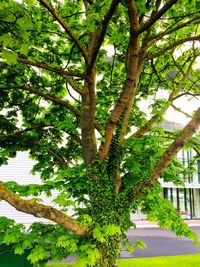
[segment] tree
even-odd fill
[[[149,218],[158,221],[161,226],[173,230],[179,235],[184,235],[196,241],[196,236],[182,221],[169,202],[160,197],[161,187],[158,180],[162,175],[166,180],[181,183],[178,172],[184,168],[175,158],[178,151],[185,146],[192,146],[199,156],[198,139],[192,136],[197,130],[200,123],[200,109],[189,115],[190,120],[183,130],[170,133],[159,127],[170,105],[182,113],[187,113],[176,106],[175,101],[184,96],[192,98],[199,96],[199,87],[200,71],[197,66],[199,55],[200,28],[199,1],[171,0],[134,0],[55,0],[2,0],[0,4],[0,46],[0,67],[1,71],[0,88],[1,127],[0,138],[1,164],[6,164],[8,158],[15,157],[18,151],[29,151],[30,156],[38,162],[32,170],[41,174],[42,184],[22,186],[14,182],[0,183],[0,198],[22,212],[51,220],[56,224],[44,225],[36,222],[30,227],[28,235],[24,233],[24,227],[5,217],[0,219],[1,240],[15,244],[15,252],[21,254],[27,246],[31,248],[30,260],[35,263],[42,264],[49,258],[58,259],[65,257],[72,253],[78,256],[80,266],[115,266],[122,245],[126,243],[128,247],[143,246],[139,240],[136,244],[128,245],[125,232],[131,227],[130,213],[135,212],[138,207],[149,214]],[[47,206],[39,202],[38,196],[43,192],[49,197],[53,188],[59,192],[55,200],[58,208]],[[151,119],[140,109],[141,101],[154,97],[154,102],[150,104]],[[169,96],[160,98],[155,97],[161,88]],[[71,218],[66,214],[69,206],[73,206],[75,213]]]

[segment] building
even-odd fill
[[[200,160],[197,160],[197,164],[195,164],[195,171],[191,173],[184,174],[180,174],[185,185],[184,189],[181,185],[177,186],[172,183],[165,183],[161,178],[161,184],[163,188],[163,197],[171,201],[171,202],[184,219],[200,219]],[[186,150],[184,148],[178,152],[177,157],[183,164],[186,170],[193,160],[194,156],[196,156],[196,152],[190,148]],[[173,122],[164,122],[162,125],[163,128],[170,131],[177,130],[181,130],[183,127],[183,125]]]
[[[174,206],[181,214],[183,218],[188,219],[195,219],[200,218],[200,162],[198,159],[198,163],[196,166],[196,172],[187,174],[188,175],[183,175],[183,180],[185,184],[185,187],[180,186],[176,186],[172,183],[166,183],[162,181],[161,183],[163,188],[163,197],[171,201]],[[188,151],[183,150],[179,151],[178,156],[179,160],[183,162],[183,163],[186,169],[190,161],[194,156],[195,155],[193,150],[189,149]]]
[[[180,174],[183,181],[185,185],[185,188],[180,185],[176,185],[171,182],[166,182],[161,178],[159,180],[163,189],[163,198],[168,199],[172,203],[175,208],[181,215],[183,219],[200,219],[200,157],[196,162],[195,167],[195,171],[191,173],[185,174]],[[182,149],[178,152],[177,157],[183,164],[186,169],[196,155],[196,152],[192,148],[188,149]],[[166,130],[171,132],[177,130],[181,130],[183,127],[183,125],[175,122],[166,121],[161,124],[162,128]],[[146,220],[146,215],[139,210],[139,211],[131,216],[132,220]]]
[[[36,184],[41,183],[39,175],[33,175],[31,174],[31,170],[34,164],[34,161],[29,159],[28,154],[27,152],[19,152],[18,154],[17,152],[17,157],[13,159],[9,159],[8,164],[9,165],[4,165],[0,167],[0,181],[6,182],[10,181],[14,181],[18,183],[23,185],[30,184]],[[23,223],[27,228],[34,222],[49,222],[48,220],[44,219],[37,218],[29,214],[23,213],[18,211],[13,207],[11,205],[4,201],[0,201],[0,217],[3,216],[13,219],[18,223]],[[52,198],[45,198],[44,204],[48,205],[52,205]],[[53,202],[54,206],[56,205]]]
[[[171,201],[176,209],[182,215],[183,219],[200,219],[200,160],[197,160],[196,170],[194,173],[190,173],[186,175],[181,175],[185,185],[184,189],[181,185],[177,186],[172,183],[165,183],[161,177],[160,181],[163,188],[163,197]],[[0,168],[0,180],[5,182],[10,181],[15,181],[21,184],[28,184],[41,183],[39,175],[34,175],[34,176],[30,173],[34,163],[33,161],[29,159],[27,152],[18,152],[16,159],[10,159],[8,165],[2,166]],[[27,227],[35,221],[41,221],[50,223],[49,221],[44,219],[40,219],[28,214],[23,213],[16,210],[5,201],[0,201],[0,216],[6,216],[12,219],[15,219],[16,222],[25,224]],[[179,160],[183,162],[186,169],[190,163],[190,160],[197,154],[191,149],[186,150],[182,149],[177,156]],[[163,122],[162,127],[167,130],[171,131],[184,128],[181,124],[169,122]],[[50,198],[44,197],[44,204],[56,206],[52,199],[56,197],[56,192],[53,192],[53,196]],[[147,217],[139,211],[138,213],[131,216],[133,220],[143,220]],[[71,214],[72,210],[68,212]]]

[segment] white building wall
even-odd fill
[[[34,161],[29,158],[27,152],[18,152],[17,157],[8,161],[8,165],[4,165],[0,167],[0,181],[6,182],[9,181],[14,181],[18,183],[23,185],[30,184],[36,184],[41,183],[39,175],[34,175],[34,177],[31,173],[31,170],[34,164]],[[0,217],[5,216],[9,218],[13,219],[18,223],[23,223],[27,227],[34,222],[45,222],[50,223],[50,221],[49,220],[37,218],[31,215],[21,212],[18,211],[6,202],[4,201],[0,201]],[[44,197],[44,198],[40,197],[44,200],[43,204],[54,206],[56,205],[52,202],[52,199],[56,196],[56,191],[51,192],[53,193],[51,198]]]
[[[41,183],[39,175],[32,175],[31,171],[34,164],[34,161],[29,158],[27,152],[18,152],[17,157],[8,161],[8,165],[4,165],[0,167],[0,181],[6,182],[9,181],[15,181],[20,184],[26,185],[27,184],[36,184]],[[3,216],[13,219],[18,223],[23,223],[28,228],[34,221],[40,222],[53,223],[48,220],[37,218],[31,215],[17,211],[5,201],[0,201],[0,217]],[[200,218],[200,199],[199,197],[200,185],[198,181],[198,176],[196,171],[193,175],[193,183],[186,183],[186,188],[194,188],[194,197],[195,213],[195,217]],[[43,204],[50,205],[56,207],[55,203],[52,201],[56,195],[56,191],[53,191],[53,196],[49,198],[44,196],[40,198],[44,199]],[[146,220],[146,215],[140,212],[140,209],[137,214],[132,214],[131,218],[133,221],[138,220]],[[160,179],[162,186],[168,188],[181,188],[181,186],[176,186],[172,183],[164,183],[162,179]],[[181,150],[178,154],[178,158],[181,159]],[[69,215],[73,213],[72,208],[68,212]]]

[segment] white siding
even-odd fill
[[[0,180],[7,181],[16,181],[17,183],[24,184],[37,183],[41,180],[40,179],[39,175],[34,175],[34,177],[31,173],[31,170],[35,162],[28,157],[28,153],[26,152],[18,152],[16,158],[10,159],[9,158],[8,165],[2,165],[0,168]]]
[[[8,165],[4,165],[0,167],[0,181],[6,182],[9,181],[15,181],[20,184],[41,183],[39,175],[34,175],[34,177],[31,173],[31,170],[34,164],[34,161],[30,160],[30,159],[27,152],[19,152],[16,158],[12,159],[9,160]],[[13,219],[18,223],[23,223],[27,227],[35,221],[40,221],[47,222],[51,222],[45,219],[40,219],[28,214],[24,213],[18,211],[6,202],[4,201],[0,201],[0,216],[5,216],[9,218]],[[50,198],[44,197],[44,204],[51,205],[55,206],[55,204],[51,202],[53,197]],[[53,195],[55,196],[56,192],[54,190]]]

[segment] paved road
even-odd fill
[[[173,233],[171,231],[165,230],[158,228],[141,228],[143,229],[129,230],[128,234],[130,242],[133,242],[138,239],[142,240],[146,243],[148,247],[143,250],[135,249],[135,253],[128,253],[122,248],[121,258],[130,258],[151,257],[158,256],[173,255],[196,254],[200,254],[200,248],[196,248],[191,240],[183,237],[178,237]],[[200,241],[200,226],[195,227],[191,227],[198,235]]]
[[[148,257],[177,255],[196,254],[200,254],[200,248],[196,248],[191,240],[183,237],[177,237],[173,232],[159,228],[153,227],[155,228],[138,228],[134,230],[128,230],[128,236],[131,243],[138,239],[144,241],[148,246],[145,250],[135,249],[135,253],[128,253],[123,248],[120,257],[123,258],[141,258]],[[190,228],[197,233],[200,241],[200,226],[191,226]],[[62,262],[66,262],[75,261],[75,256],[70,256]]]

